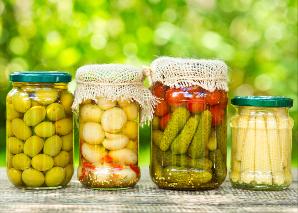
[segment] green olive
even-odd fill
[[[12,120],[11,125],[12,131],[15,136],[19,139],[24,140],[28,139],[32,134],[30,127],[26,126],[25,122],[22,120],[18,118],[16,118]]]
[[[69,164],[71,156],[70,156],[68,152],[64,151],[61,151],[58,155],[54,157],[54,162],[55,166],[64,167],[68,165],[66,164]]]
[[[49,156],[45,154],[39,154],[35,156],[32,159],[32,167],[37,170],[42,171],[46,171],[52,168],[54,164],[54,162],[52,158],[52,157]]]
[[[56,121],[61,119],[65,117],[65,113],[64,108],[61,104],[55,103],[53,103],[48,106],[47,107],[46,111],[47,115],[47,118],[52,121]]]
[[[61,103],[62,104],[64,108],[66,113],[70,114],[72,111],[71,107],[73,102],[74,97],[73,96],[71,93],[67,92],[63,92],[60,99]]]
[[[24,115],[24,121],[27,126],[34,126],[38,124],[45,119],[46,111],[44,107],[42,106],[33,106],[35,107],[31,107]]]
[[[26,112],[31,106],[31,101],[29,97],[28,93],[22,92],[18,92],[12,96],[12,103],[15,110],[22,113]]]
[[[32,107],[37,106],[41,106],[41,104],[36,101],[32,100],[31,103],[31,105]]]
[[[37,91],[36,90],[35,96],[35,100],[39,103],[43,105],[48,105],[56,101],[58,97],[58,91],[56,89],[46,88],[42,88]]]
[[[46,121],[39,123],[38,125],[34,127],[34,131],[36,135],[37,135],[44,138],[46,137],[50,137],[55,134],[55,126],[52,122]]]
[[[61,185],[64,182],[65,178],[65,172],[64,168],[60,167],[53,167],[53,168],[46,172],[45,178],[45,182],[47,186],[52,187]]]
[[[9,104],[8,102],[7,107],[7,114],[6,116],[7,120],[11,120],[16,118],[20,118],[22,115],[22,113],[18,112],[14,109],[13,104]]]
[[[18,154],[22,152],[24,147],[24,143],[20,140],[15,137],[9,137],[7,140],[8,149],[10,153],[14,154]]]
[[[72,119],[68,118],[63,118],[65,119],[62,119],[58,121],[56,121],[55,125],[56,129],[56,133],[60,135],[65,135],[69,134],[72,130],[73,128],[73,124]]]
[[[6,160],[7,168],[11,168],[12,166],[12,158],[15,156],[13,154],[7,153],[6,158]]]
[[[25,184],[30,187],[38,187],[43,185],[44,181],[44,177],[43,173],[37,170],[30,168],[28,169],[26,169],[22,174],[22,179]]]
[[[67,165],[64,169],[65,169],[65,180],[63,184],[64,185],[65,185],[70,182],[71,179],[73,175],[74,171],[73,164],[71,164]]]
[[[13,156],[12,161],[12,166],[16,169],[20,170],[24,170],[30,167],[31,161],[29,157],[25,154],[23,153],[19,153],[21,154],[15,154],[17,155]]]
[[[32,157],[33,157],[39,153],[43,149],[44,141],[43,139],[35,135],[27,139],[24,145],[24,153],[29,156]]]
[[[13,134],[11,126],[11,121],[7,120],[6,123],[6,129],[7,137],[9,137],[13,136]]]
[[[67,151],[69,151],[73,149],[73,132],[72,132],[69,134],[61,137],[62,139],[63,144],[62,145],[62,150]]]
[[[62,139],[57,135],[55,135],[51,137],[46,140],[44,144],[43,152],[46,154],[50,156],[56,156],[60,151],[62,147]]]
[[[21,186],[22,184],[22,172],[14,168],[10,168],[7,172],[8,177],[11,183],[16,186]]]

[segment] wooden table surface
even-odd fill
[[[7,179],[5,169],[0,169],[0,192],[1,196],[0,203],[0,212],[10,213],[17,212],[29,212],[33,213],[38,212],[111,212],[148,212],[152,213],[159,212],[259,212],[298,212],[298,185],[297,176],[298,170],[293,170],[294,178],[294,182],[288,190],[271,192],[267,191],[253,191],[233,189],[227,180],[220,188],[215,190],[203,191],[175,191],[158,189],[151,181],[148,172],[148,168],[142,168],[143,175],[140,181],[135,188],[126,190],[110,191],[100,191],[85,188],[77,181],[75,175],[67,188],[56,190],[25,190],[17,189],[10,184]]]

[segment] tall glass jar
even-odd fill
[[[74,104],[73,108],[78,112],[78,118],[80,145],[80,158],[78,172],[78,179],[86,187],[97,189],[116,189],[133,187],[138,181],[140,177],[140,171],[138,163],[139,125],[141,121],[150,120],[151,113],[153,113],[151,109],[155,99],[148,89],[145,88],[142,83],[143,77],[141,70],[129,65],[121,65],[109,64],[107,65],[87,65],[78,69],[76,76],[77,85]]]
[[[293,119],[289,117],[288,110],[293,104],[293,100],[288,98],[282,97],[254,96],[248,97],[236,97],[231,100],[236,109],[236,115],[231,119],[232,135],[232,151],[230,179],[233,186],[239,188],[257,190],[280,190],[288,188],[292,181],[291,167],[292,135]]]
[[[10,77],[13,87],[7,96],[6,103],[7,114],[6,119],[7,138],[6,145],[7,176],[11,183],[17,187],[31,189],[47,189],[60,188],[67,185],[71,179],[73,174],[73,126],[71,106],[73,101],[73,95],[68,92],[67,83],[71,81],[71,77],[68,73],[58,72],[35,72],[22,72],[12,73]]]
[[[184,59],[165,59],[156,64],[152,72],[156,71],[164,78],[154,77],[161,80],[155,82],[152,87],[152,93],[161,100],[155,109],[155,113],[152,123],[152,135],[151,154],[150,173],[152,179],[158,187],[166,189],[187,190],[200,190],[217,188],[225,179],[227,171],[226,165],[227,133],[226,121],[227,93],[225,87],[204,89],[203,87],[208,88],[200,79],[207,79],[203,76],[199,75],[200,68],[189,69],[200,64],[208,66],[211,62],[205,63],[205,61]],[[172,85],[171,82],[174,78],[177,85]],[[194,72],[190,80],[189,78],[189,72]],[[213,81],[222,76],[215,75]],[[207,75],[212,76],[214,72],[210,74],[207,71]],[[173,70],[178,72],[173,74]]]

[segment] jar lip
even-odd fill
[[[231,104],[235,105],[236,106],[248,106],[267,107],[289,107],[289,108],[293,106],[293,99],[283,96],[236,96],[232,99],[231,100]]]
[[[64,83],[62,82],[67,83],[71,81],[71,76],[69,73],[61,71],[24,71],[20,72],[15,72],[10,74],[10,81],[15,82],[21,82],[40,83]]]

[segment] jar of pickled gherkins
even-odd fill
[[[151,154],[150,173],[152,179],[158,187],[166,189],[187,190],[200,190],[217,188],[225,179],[227,171],[226,165],[227,133],[226,121],[227,93],[227,67],[224,62],[216,60],[183,59],[166,57],[162,57],[155,60],[151,65],[151,77],[153,82],[152,93],[160,100],[155,109],[154,117],[152,123],[152,135]]]
[[[232,98],[232,103],[236,109],[236,115],[231,119],[232,137],[232,147],[231,168],[230,179],[233,186],[239,188],[257,190],[280,190],[288,188],[292,181],[291,166],[291,156],[293,119],[289,117],[288,109],[293,106],[293,100],[289,98],[283,97],[257,96],[238,97]]]
[[[7,113],[6,120],[7,135],[6,146],[7,174],[11,183],[17,187],[31,189],[45,189],[60,188],[67,185],[71,179],[73,174],[73,127],[71,106],[73,101],[73,95],[68,90],[68,84],[71,80],[71,76],[67,73],[63,72],[32,72],[16,72],[11,74],[10,78],[13,88],[7,95],[6,104]]]
[[[138,181],[140,177],[140,170],[138,164],[139,124],[151,120],[153,113],[153,108],[156,101],[150,90],[145,88],[142,81],[143,77],[142,70],[128,65],[108,64],[102,65],[87,65],[82,67],[77,70],[76,77],[77,87],[75,93],[75,98],[73,108],[78,113],[78,119],[80,147],[80,161],[78,171],[78,179],[85,187],[100,189],[115,189],[133,187]]]

